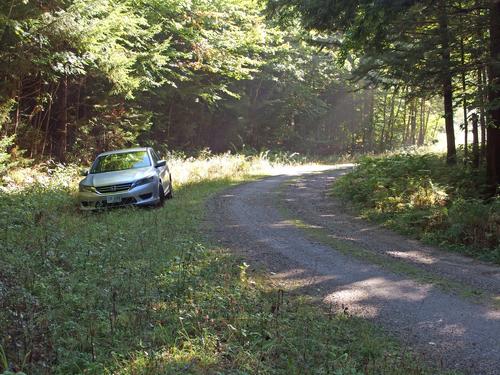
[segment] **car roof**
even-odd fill
[[[149,147],[134,147],[136,148],[131,148],[116,150],[105,152],[102,153],[98,155],[98,157],[103,156],[114,154],[122,153],[133,152],[147,151],[151,148]]]

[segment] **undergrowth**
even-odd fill
[[[485,188],[485,178],[483,170],[475,170],[463,165],[451,166],[446,165],[444,155],[428,153],[403,153],[382,157],[363,157],[353,172],[342,177],[333,187],[333,194],[353,204],[365,217],[372,219],[400,232],[410,235],[429,243],[439,245],[484,260],[500,263],[500,197],[493,198],[483,195]]]
[[[96,213],[84,214],[78,211],[74,196],[77,167],[41,166],[30,184],[22,184],[22,170],[17,177],[10,177],[9,187],[0,195],[0,349],[0,370],[6,374],[21,371],[32,374],[311,374],[427,374],[417,361],[369,324],[344,313],[329,313],[304,298],[277,290],[257,272],[224,250],[208,242],[199,232],[205,219],[204,202],[215,192],[248,178],[249,174],[262,172],[270,160],[251,160],[238,156],[205,156],[197,159],[170,161],[176,183],[176,197],[161,209],[119,209]]]

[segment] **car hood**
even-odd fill
[[[84,185],[88,185],[96,187],[120,184],[127,183],[131,183],[137,180],[144,178],[149,177],[154,174],[154,167],[147,167],[145,168],[129,169],[125,170],[101,173],[94,174],[90,174],[84,179],[80,182]]]

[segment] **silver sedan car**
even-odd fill
[[[161,160],[158,154],[152,148],[144,147],[112,151],[99,154],[89,170],[82,174],[86,177],[80,182],[78,198],[81,210],[93,210],[116,206],[133,205],[145,206],[150,205],[162,205],[165,199],[173,198],[171,175],[165,160]]]

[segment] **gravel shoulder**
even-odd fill
[[[446,369],[457,369],[469,374],[500,375],[500,311],[491,305],[477,303],[456,293],[444,291],[441,287],[412,278],[335,249],[335,245],[316,240],[294,224],[296,218],[323,231],[335,240],[348,241],[359,247],[388,259],[410,265],[485,293],[495,298],[500,292],[500,268],[456,255],[443,252],[397,235],[345,213],[340,204],[327,195],[328,187],[342,174],[349,171],[346,167],[339,166],[326,171],[297,168],[290,173],[272,177],[231,188],[211,199],[208,205],[211,235],[223,245],[242,255],[254,266],[264,265],[287,290],[317,296],[334,309],[343,309],[354,315],[369,319],[379,324],[399,338],[402,343],[415,350],[431,363]]]

